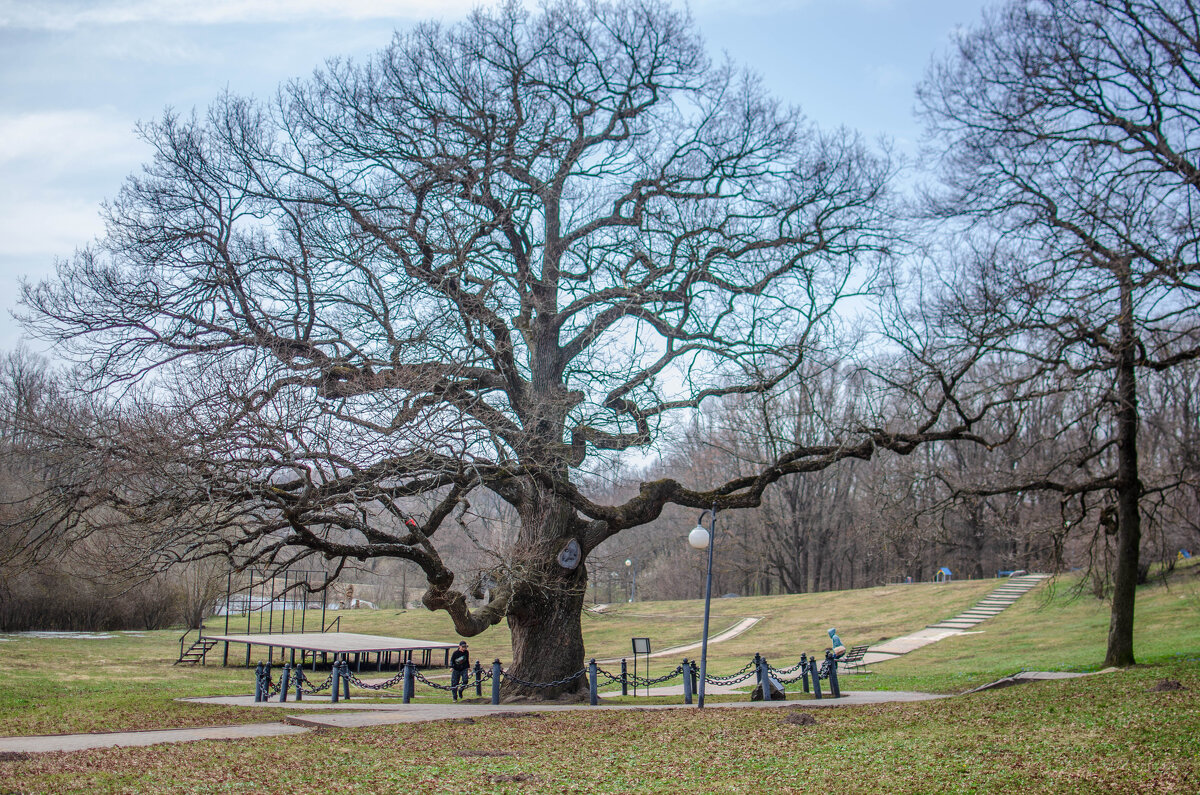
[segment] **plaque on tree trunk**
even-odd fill
[[[573,570],[578,566],[581,559],[581,550],[577,539],[571,539],[565,547],[560,552],[558,556],[558,561],[561,566],[568,570]]]

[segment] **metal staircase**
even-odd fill
[[[180,655],[173,665],[186,664],[205,664],[207,652],[220,642],[200,635],[185,651],[184,646],[187,636],[193,630],[190,630],[180,638]]]

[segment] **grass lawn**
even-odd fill
[[[425,793],[840,792],[1114,792],[1195,793],[1200,788],[1200,671],[1195,662],[1173,662],[1068,681],[1038,683],[933,702],[819,710],[803,704],[764,710],[694,710],[561,713],[531,717],[500,717],[312,733],[293,737],[33,755],[0,761],[0,791],[8,793],[142,792],[146,793],[285,792]],[[1158,690],[1162,679],[1177,681],[1183,690]]]
[[[324,791],[666,791],[681,788],[731,792],[833,788],[843,791],[995,791],[1016,786],[1029,791],[1200,791],[1200,569],[1191,567],[1138,589],[1136,669],[1063,682],[1038,683],[938,702],[812,711],[816,725],[788,723],[789,708],[764,711],[583,713],[344,731],[320,731],[300,737],[58,754],[0,761],[0,793],[111,791],[181,792],[298,791],[320,780]],[[243,668],[171,666],[178,650],[178,632],[117,633],[106,639],[0,637],[0,735],[20,735],[209,725],[278,719],[255,710],[177,703],[174,697],[249,693],[252,676]],[[1040,588],[972,633],[947,639],[842,680],[843,690],[912,689],[953,693],[1019,670],[1096,670],[1103,656],[1109,609],[1095,598],[1072,599],[1061,586]],[[825,629],[834,625],[849,646],[902,635],[958,613],[997,586],[998,580],[885,587],[827,594],[733,599],[714,601],[713,633],[752,615],[763,620],[745,635],[710,647],[709,670],[719,675],[739,669],[758,650],[781,668],[825,647]],[[588,653],[602,659],[627,655],[630,636],[650,636],[656,650],[698,639],[702,602],[629,603],[583,620]],[[343,612],[342,630],[445,640],[456,638],[446,616],[419,610]],[[512,659],[503,625],[470,640],[476,660]],[[652,660],[651,675],[662,675],[679,663],[674,657]],[[1156,692],[1152,687],[1163,678],[1178,681],[1184,689]],[[441,695],[418,688],[420,700],[439,700]]]

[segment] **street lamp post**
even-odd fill
[[[706,509],[699,517],[697,525],[688,535],[688,542],[693,548],[700,549],[707,547],[708,554],[702,645],[702,650],[699,681],[698,708],[703,708],[705,694],[707,650],[709,634],[709,624],[712,586],[712,571],[716,508]],[[703,522],[706,514],[710,519],[709,529],[704,529]]]
[[[631,558],[625,559],[625,565],[631,572],[629,599],[630,604],[636,600],[636,585],[637,567],[636,560]]]

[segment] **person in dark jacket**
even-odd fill
[[[463,695],[469,680],[470,661],[467,641],[461,641],[457,650],[450,656],[451,673],[451,691],[455,702]]]

